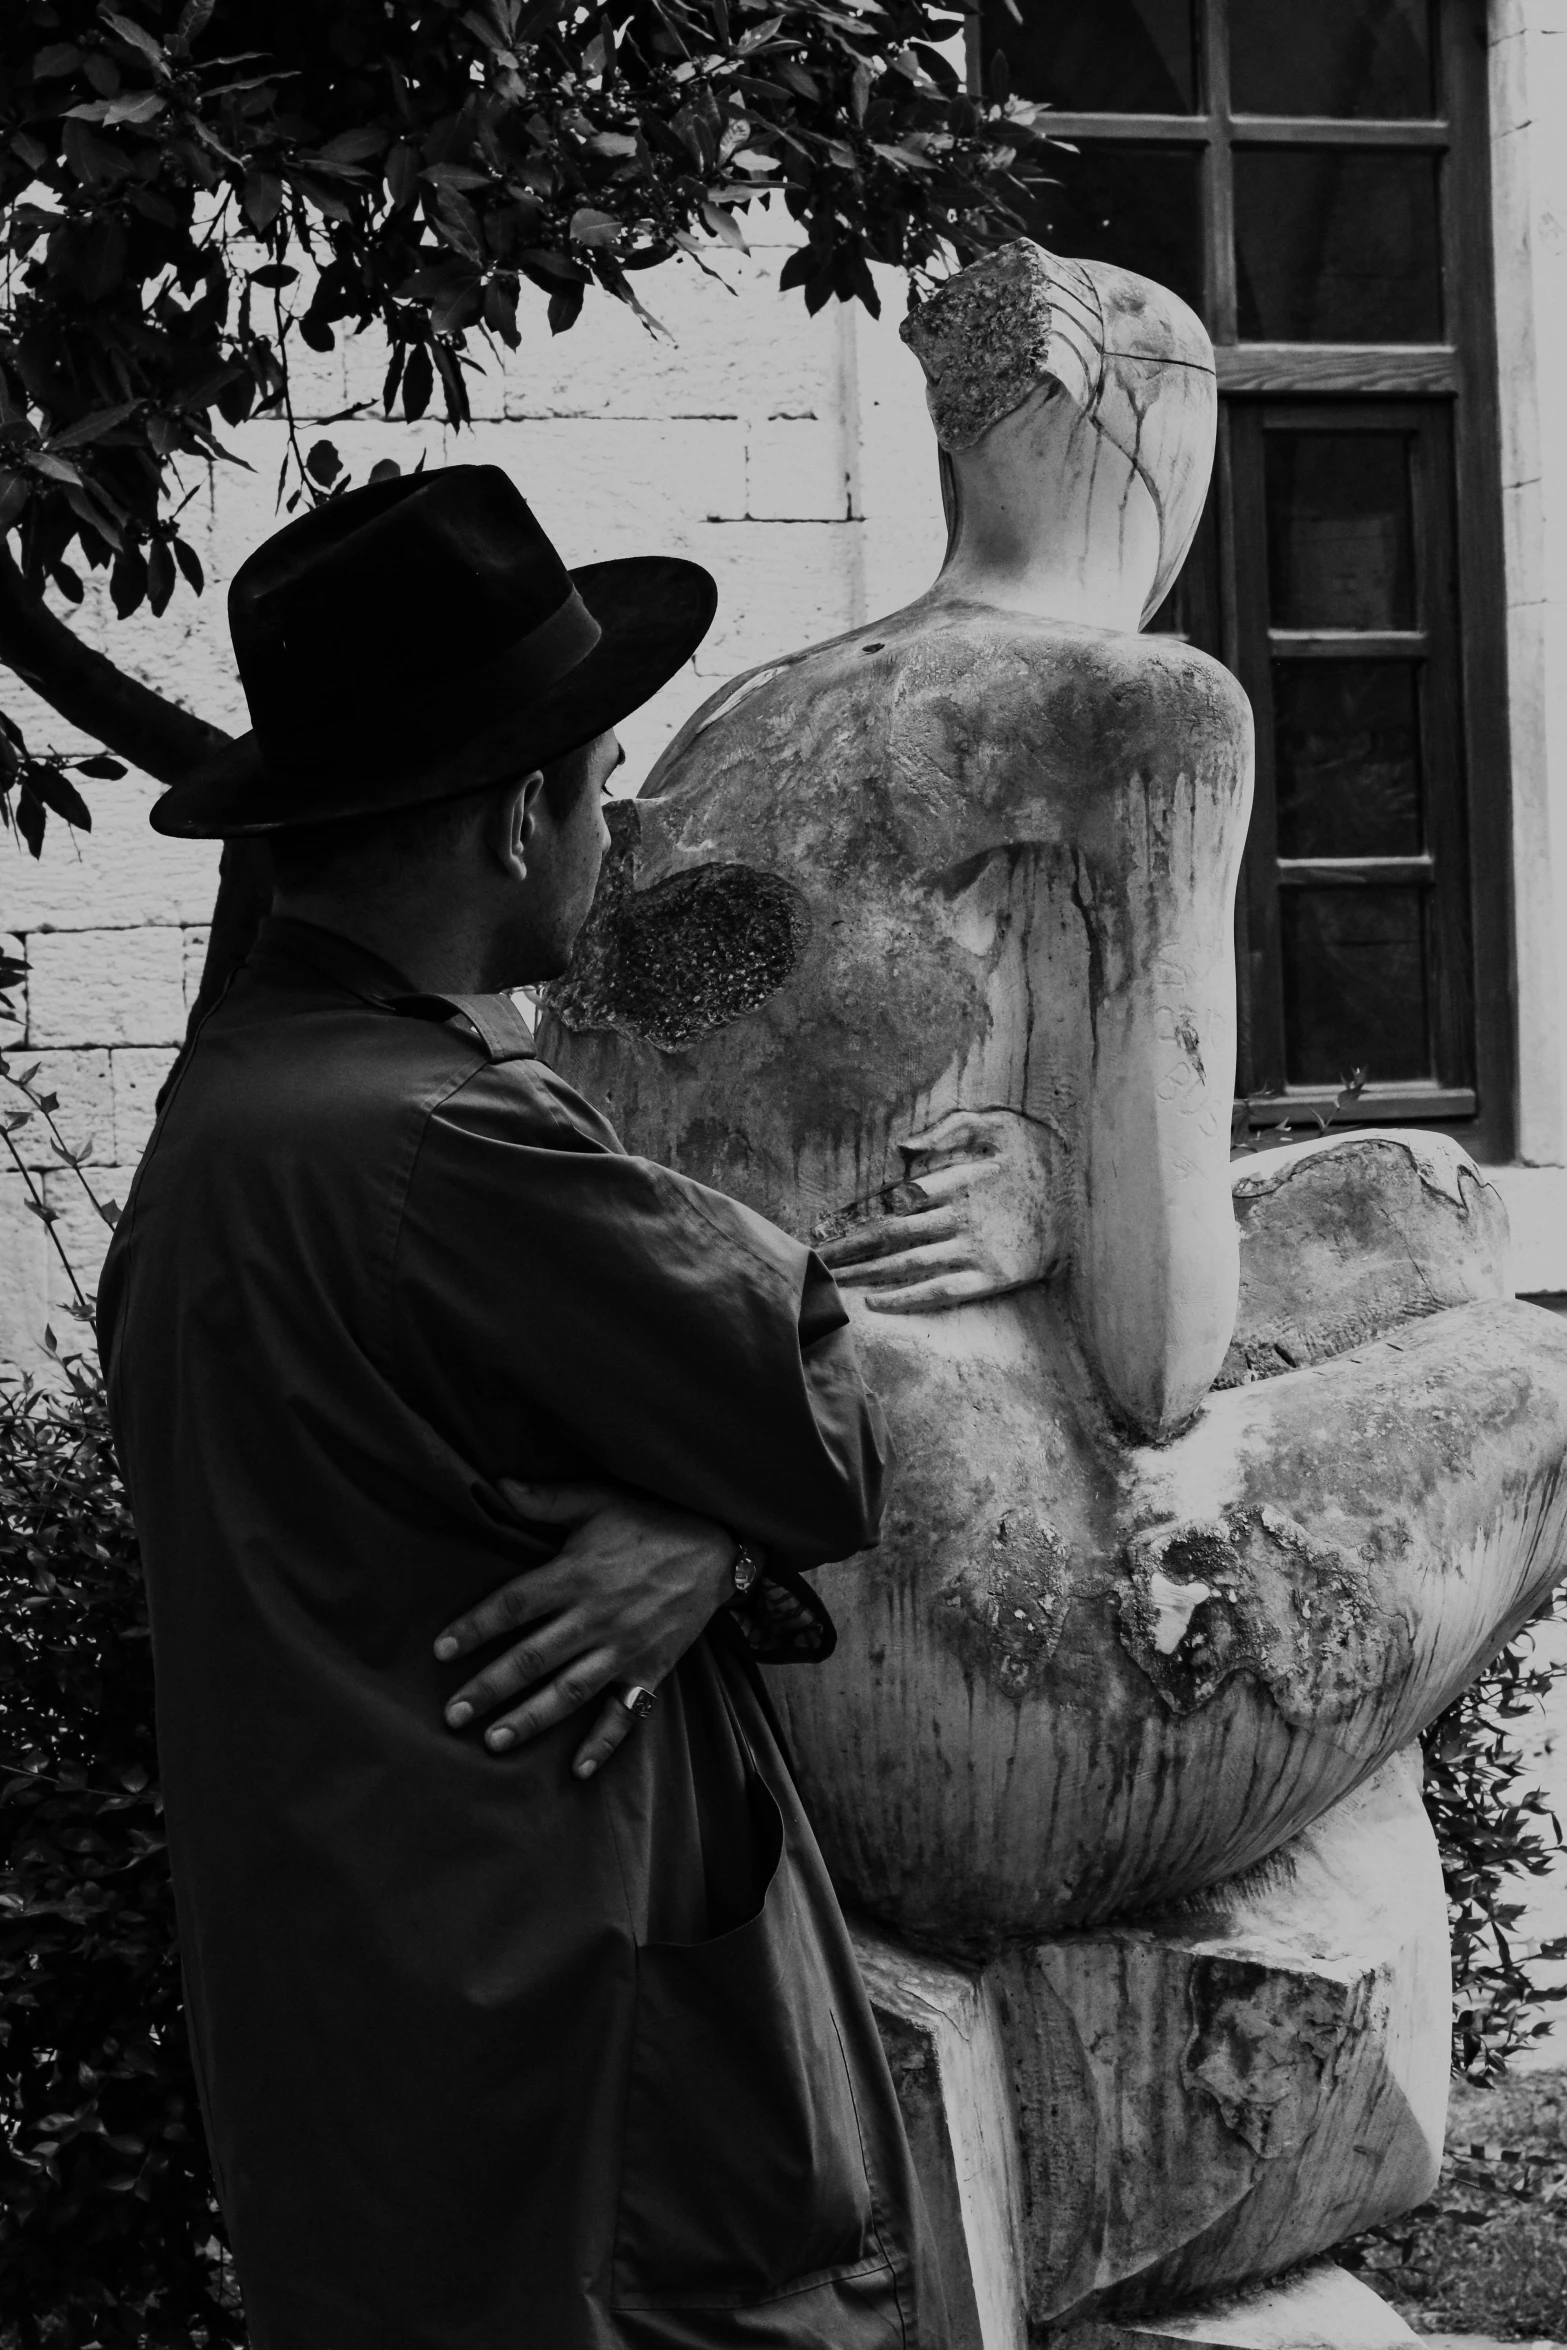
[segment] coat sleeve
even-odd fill
[[[481,1428],[482,1465],[492,1476],[551,1474],[536,1440],[542,1428],[568,1439],[555,1475],[596,1470],[722,1521],[799,1567],[841,1558],[877,1540],[887,1463],[885,1422],[861,1375],[837,1286],[813,1252],[735,1201],[625,1150],[591,1108],[538,1063],[484,1067],[431,1114],[405,1196],[393,1262],[394,1330],[421,1387],[441,1399],[441,1416]]]

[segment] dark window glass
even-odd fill
[[[1234,155],[1238,323],[1241,340],[1368,342],[1436,341],[1442,332],[1437,194],[1438,157],[1428,153],[1313,148],[1237,149]]]
[[[1086,11],[1074,0],[1022,0],[1020,25],[1005,0],[985,0],[981,21],[982,55],[987,68],[998,51],[1006,58],[1013,91],[1069,111],[1189,113],[1196,105],[1192,0],[1106,0]]]
[[[1376,1083],[1431,1077],[1425,970],[1423,893],[1416,887],[1287,887],[1281,892],[1286,1080],[1294,1084],[1336,1086],[1358,1066]]]
[[[1273,628],[1379,630],[1409,628],[1416,624],[1408,436],[1399,432],[1268,432],[1265,465],[1270,621]]]
[[[1277,0],[1229,0],[1231,100],[1234,111],[1276,115],[1382,119],[1428,116],[1435,112],[1430,0],[1305,0],[1305,4],[1283,9]]]
[[[1422,845],[1416,666],[1413,662],[1307,659],[1272,663],[1278,853],[1285,858],[1415,855]]]
[[[1150,633],[1173,633],[1216,658],[1222,657],[1222,594],[1220,580],[1221,556],[1217,496],[1212,486],[1188,556],[1160,607],[1145,625]]]
[[[1059,185],[1038,188],[1028,216],[1029,233],[1052,250],[1067,256],[1108,261],[1164,284],[1201,313],[1203,306],[1199,152],[1176,147],[1085,144],[1080,153],[1051,156],[1049,169],[1059,174]]]

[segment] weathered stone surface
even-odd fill
[[[1026,2339],[1025,2281],[1018,2250],[1024,2240],[1023,2178],[1007,2059],[993,1991],[975,1971],[929,1959],[862,1929],[855,1931],[855,1948],[893,2076],[940,2262],[951,2330],[948,2350],[1022,2350]]]
[[[1499,1197],[1459,1146],[1446,1136],[1408,1129],[1332,1136],[1239,1159],[1234,1168],[1233,1193],[1240,1236],[1241,1272],[1236,1331],[1217,1382],[1220,1387],[1269,1376],[1343,1352],[1408,1320],[1477,1298],[1507,1296],[1507,1218]]]
[[[1162,2309],[1198,2294],[1294,2264],[1424,2199],[1440,2170],[1449,2060],[1449,1969],[1444,1891],[1435,1842],[1421,1802],[1419,1752],[1401,1754],[1258,1869],[1177,1909],[1006,1953],[983,1977],[999,2004],[1013,2065],[1031,2224],[1025,2244],[1030,2314],[1035,2325],[1085,2311]]]
[[[170,925],[111,931],[34,932],[28,943],[28,1042],[40,1046],[158,1045],[177,1042],[184,1030],[183,937],[180,928]]]
[[[1422,2339],[1359,2278],[1325,2260],[1279,2280],[1190,2308],[1138,2320],[1100,2320],[1066,2326],[1043,2337],[1050,2350],[1209,2350],[1319,2350],[1405,2350]]]

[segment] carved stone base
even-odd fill
[[[1265,1865],[1170,1914],[1047,1939],[974,1970],[915,1955],[876,1935],[857,1937],[862,1964],[897,2081],[954,2311],[953,2350],[1019,2350],[1033,2332],[1090,2317],[1144,2326],[1143,2314],[1276,2274],[1423,2200],[1440,2168],[1449,2056],[1449,1984],[1444,1890],[1413,1751],[1397,1757]]]
[[[1331,2262],[1320,2262],[1281,2279],[1165,2316],[1122,2320],[1090,2320],[1051,2331],[1042,2338],[1051,2350],[1208,2350],[1340,2350],[1404,2350],[1420,2337],[1360,2280]]]

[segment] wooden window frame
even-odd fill
[[[1381,404],[1441,402],[1450,416],[1452,513],[1460,595],[1453,717],[1463,750],[1446,854],[1465,878],[1468,919],[1460,938],[1449,923],[1433,981],[1440,992],[1437,1082],[1373,1087],[1358,1112],[1366,1122],[1416,1122],[1450,1132],[1479,1158],[1511,1157],[1517,1128],[1517,1030],[1511,900],[1511,787],[1498,376],[1492,255],[1485,0],[1436,0],[1438,115],[1425,119],[1349,120],[1231,114],[1228,81],[1228,0],[1196,0],[1198,111],[1182,115],[1055,112],[1051,128],[1077,146],[1168,143],[1202,151],[1205,310],[1214,344],[1222,406],[1216,469],[1219,656],[1252,687],[1258,654],[1251,588],[1242,614],[1235,507],[1237,461],[1256,431],[1249,412],[1294,403],[1322,424],[1345,399]],[[1258,145],[1425,150],[1439,154],[1443,342],[1370,345],[1243,343],[1237,338],[1233,148]],[[1236,939],[1244,1002],[1250,996],[1250,946],[1263,892],[1277,887],[1266,865],[1271,839],[1249,844]],[[1252,1112],[1265,1125],[1325,1103],[1323,1088],[1295,1087]],[[1251,1040],[1264,1024],[1243,1015],[1240,1091],[1254,1092],[1270,1073],[1258,1066]],[[981,28],[977,19],[968,44],[971,88],[982,88]],[[1454,1019],[1465,1022],[1472,1063],[1459,1068],[1452,1049]],[[1271,745],[1259,745],[1260,781],[1271,786]],[[1271,833],[1271,800],[1259,816]],[[1257,543],[1261,525],[1238,534]]]

